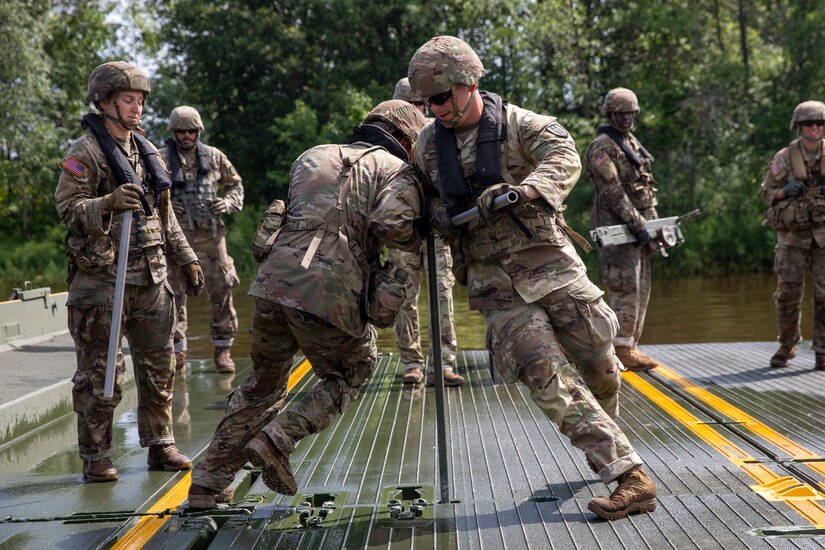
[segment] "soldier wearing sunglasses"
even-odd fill
[[[825,129],[825,104],[818,101],[804,101],[794,109],[789,129],[797,131],[797,138],[774,156],[761,187],[761,194],[767,206],[766,223],[777,231],[774,267],[777,278],[777,288],[774,296],[777,316],[779,349],[770,360],[770,366],[779,368],[788,366],[788,361],[797,355],[796,345],[802,338],[800,327],[800,312],[806,271],[810,268],[813,273],[814,314],[813,325],[813,348],[815,352],[815,370],[825,370],[825,156],[823,152],[823,133]]]

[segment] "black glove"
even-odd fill
[[[428,220],[424,217],[420,217],[413,220],[413,226],[415,230],[421,238],[424,241],[431,232],[431,228]]]
[[[787,182],[783,188],[785,198],[795,197],[800,195],[803,193],[805,185],[804,183],[796,179],[791,178]]]
[[[521,186],[503,183],[494,185],[484,190],[477,200],[477,206],[480,217],[488,223],[504,213],[508,210],[515,208],[527,202],[526,188]],[[504,207],[493,210],[493,204],[496,197],[509,193],[510,191],[519,196],[515,203],[509,203]]]
[[[463,228],[453,225],[451,221],[452,217],[444,204],[434,206],[430,214],[429,225],[438,232],[446,236],[457,236],[461,234]]]
[[[637,239],[634,245],[638,247],[649,244],[651,239],[649,233],[646,228],[642,227],[639,231],[634,233],[634,235]]]

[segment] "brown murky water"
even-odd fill
[[[657,280],[654,284],[642,344],[755,341],[773,341],[777,335],[772,294],[775,288],[775,278],[771,275],[747,275],[734,277]],[[465,287],[455,286],[456,319],[459,347],[463,349],[483,349],[485,345],[485,325],[481,315],[467,309]],[[212,352],[208,331],[208,303],[204,295],[196,299],[190,299],[190,357],[208,357]],[[249,356],[249,335],[245,330],[251,323],[252,300],[244,293],[249,284],[246,280],[235,292],[235,302],[240,321],[240,329],[233,353],[238,356]],[[803,338],[810,339],[812,311],[810,285],[808,280],[803,308]],[[395,351],[394,331],[381,330],[378,342],[380,351]],[[427,292],[422,292],[420,304],[423,338],[426,342]]]

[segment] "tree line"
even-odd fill
[[[596,134],[600,104],[607,90],[621,85],[637,92],[642,109],[634,132],[656,158],[653,167],[659,190],[660,215],[674,215],[699,207],[703,216],[685,228],[689,243],[655,268],[681,274],[712,274],[770,269],[774,234],[760,223],[764,209],[756,193],[772,155],[795,136],[787,129],[794,105],[807,99],[823,99],[825,7],[810,0],[675,0],[670,2],[601,0],[455,0],[438,3],[404,0],[365,3],[352,0],[225,0],[221,3],[149,0],[128,4],[83,0],[0,0],[0,157],[0,227],[18,245],[12,258],[0,257],[0,270],[33,269],[52,273],[59,268],[37,266],[61,235],[52,201],[58,163],[67,144],[79,135],[79,116],[90,108],[82,102],[89,73],[99,62],[120,58],[150,66],[153,87],[144,126],[156,144],[166,137],[165,120],[174,105],[187,104],[199,108],[206,126],[205,140],[225,151],[245,180],[249,214],[230,220],[230,247],[242,247],[264,204],[286,194],[291,163],[302,151],[316,143],[342,141],[373,105],[389,97],[417,47],[436,34],[456,34],[475,47],[487,70],[480,86],[524,107],[557,116],[573,135],[582,154]],[[581,232],[587,231],[592,190],[585,173],[568,200],[567,222]]]

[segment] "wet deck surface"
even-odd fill
[[[458,369],[468,380],[466,387],[446,390],[451,503],[439,503],[433,388],[402,386],[397,355],[384,355],[370,381],[342,419],[321,434],[305,439],[290,459],[301,491],[295,498],[269,493],[253,471],[240,476],[236,510],[210,519],[168,516],[147,522],[119,518],[101,523],[0,523],[0,548],[104,548],[118,538],[122,547],[211,548],[436,548],[825,548],[825,373],[813,370],[814,353],[805,347],[786,370],[767,367],[775,343],[650,345],[643,349],[666,365],[647,374],[625,373],[620,422],[658,484],[659,506],[654,513],[615,522],[602,521],[586,509],[589,498],[610,491],[589,469],[584,459],[539,412],[522,386],[491,383],[486,352],[462,352]],[[188,475],[146,471],[144,450],[138,449],[133,397],[127,397],[117,412],[115,464],[122,475],[116,484],[82,484],[76,451],[74,417],[68,413],[26,436],[0,445],[0,517],[47,518],[82,511],[140,511],[176,508],[186,493]],[[193,457],[205,446],[220,416],[225,395],[249,370],[243,361],[236,380],[213,373],[210,362],[194,362],[175,388],[175,431],[179,446]],[[391,519],[387,502],[399,498],[407,513],[416,498],[423,498],[420,518]],[[322,502],[335,502],[317,528],[301,528],[296,510],[308,500],[307,517],[320,517]],[[310,374],[299,381],[290,395],[296,400],[314,382]]]

